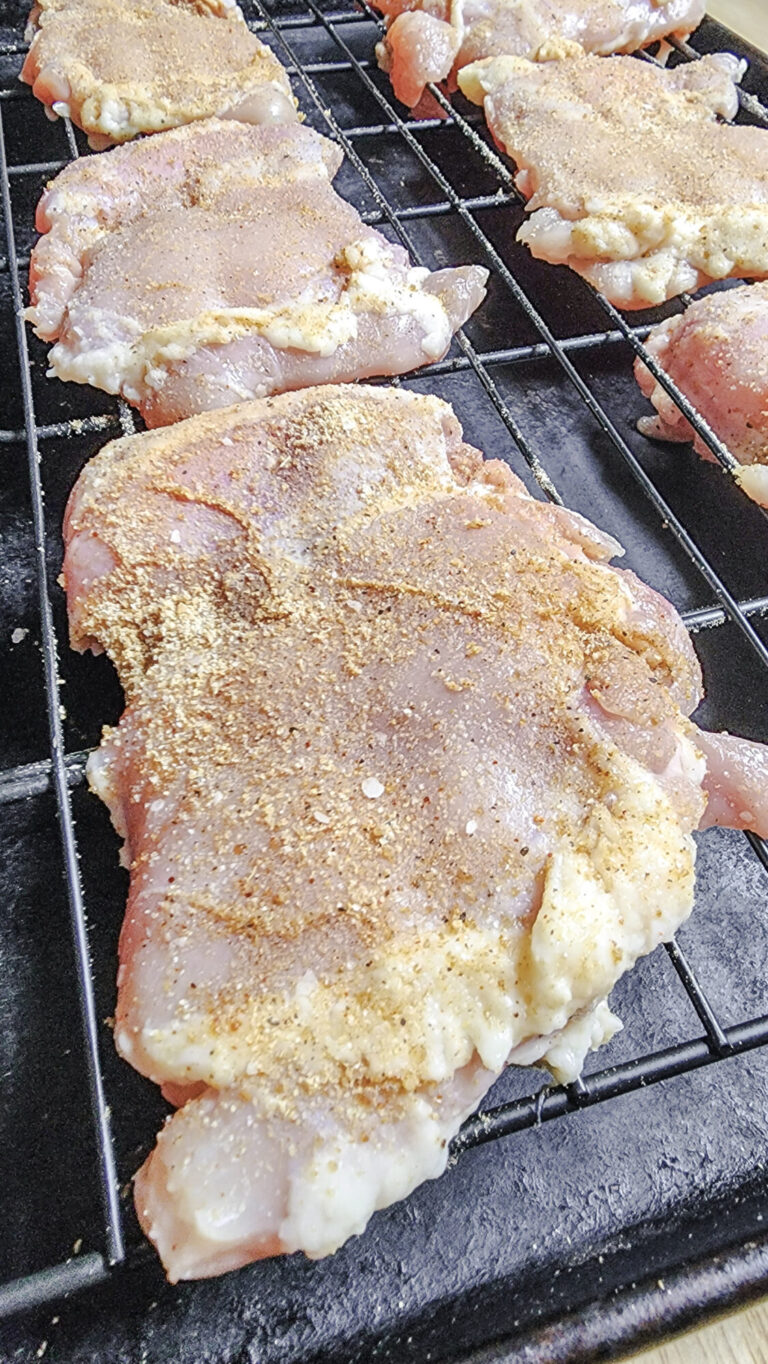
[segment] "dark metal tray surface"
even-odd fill
[[[365,1234],[322,1263],[296,1256],[259,1264],[210,1282],[169,1287],[134,1223],[129,1178],[149,1150],[165,1110],[156,1090],[114,1055],[108,1026],[126,884],[106,810],[84,787],[84,759],[122,703],[109,662],[69,652],[59,574],[63,504],[81,467],[106,439],[136,427],[128,408],[93,390],[45,379],[45,349],[20,324],[36,201],[47,179],[86,144],[67,123],[52,124],[18,81],[26,4],[7,0],[0,7],[1,164],[7,250],[0,272],[0,460],[0,672],[3,702],[0,723],[0,1021],[3,1043],[0,1095],[0,1358],[4,1361],[260,1364],[325,1361],[583,1361],[609,1358],[768,1287],[768,1207],[764,1165],[768,1148],[767,848],[754,837],[713,829],[700,837],[696,909],[676,941],[640,963],[613,994],[626,1029],[588,1062],[582,1081],[564,1090],[536,1071],[508,1070],[459,1137],[449,1173],[374,1218]],[[352,1],[338,10],[311,0],[247,0],[246,16],[289,67],[308,123],[342,142],[347,157],[336,184],[364,215],[428,266],[479,260],[492,268],[489,296],[444,361],[401,382],[453,402],[469,440],[509,462],[535,495],[560,497],[623,541],[627,564],[674,602],[695,634],[708,688],[701,722],[768,741],[768,523],[732,483],[727,452],[711,441],[718,462],[704,463],[689,448],[654,445],[636,434],[635,419],[646,410],[630,366],[651,322],[683,305],[623,318],[570,272],[536,263],[513,239],[522,215],[509,164],[493,148],[478,111],[455,96],[444,121],[412,122],[372,60],[379,21]],[[767,124],[768,68],[759,54],[708,20],[673,61],[724,48],[750,57],[740,120]]]

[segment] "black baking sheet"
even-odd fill
[[[551,1361],[609,1357],[618,1347],[763,1283],[760,1237],[768,1227],[764,1167],[768,1143],[768,1048],[759,1048],[539,1124],[463,1154],[444,1177],[375,1217],[367,1231],[325,1262],[298,1257],[266,1262],[211,1282],[169,1288],[133,1223],[127,1181],[150,1147],[165,1110],[154,1088],[114,1056],[107,1021],[114,1006],[115,953],[126,888],[106,810],[76,781],[72,797],[89,925],[104,1074],[124,1195],[128,1261],[105,1285],[0,1325],[0,1359],[192,1364],[288,1364],[293,1361],[432,1361],[464,1358]],[[105,1248],[81,1041],[66,893],[53,797],[46,783],[48,745],[40,654],[41,632],[12,302],[8,273],[0,274],[0,372],[3,396],[0,498],[0,797],[14,780],[33,793],[0,804],[0,1021],[4,1043],[0,1092],[0,1276],[4,1282]],[[491,367],[500,395],[564,498],[624,542],[627,563],[686,612],[708,608],[715,598],[553,358],[537,356]],[[768,594],[768,526],[719,468],[682,449],[652,445],[635,433],[635,418],[647,409],[632,379],[630,350],[623,341],[570,352],[581,375],[661,493],[740,601]],[[66,497],[82,464],[120,427],[114,402],[101,393],[45,379],[44,348],[31,337],[32,378],[45,498],[48,576],[60,649],[65,742],[75,781],[103,723],[119,716],[120,691],[108,662],[67,652],[63,601],[55,581],[60,565],[60,521]],[[722,1027],[748,1024],[768,1013],[766,873],[743,835],[712,830],[701,837],[696,909],[678,938]],[[321,25],[291,22],[307,14],[299,3],[271,6],[299,62],[310,63],[321,104],[329,106],[389,203],[397,210],[440,203],[439,188],[353,69],[338,69],[339,50]],[[659,1052],[703,1037],[702,1025],[668,955],[661,948],[619,984],[612,998],[626,1029],[587,1063],[587,1074],[636,1060],[642,1071]],[[65,129],[49,124],[27,91],[16,91],[23,6],[0,4],[0,88],[9,162],[32,169],[11,176],[17,251],[25,256],[33,243],[32,210],[53,161],[69,155]],[[765,673],[738,629],[729,622],[696,635],[709,693],[699,715],[704,724],[768,740]],[[478,209],[475,217],[560,339],[606,332],[609,322],[589,291],[567,271],[546,269],[511,240],[520,210],[507,203]],[[451,400],[471,441],[511,464],[537,496],[541,491],[473,370],[448,367],[405,383]],[[455,125],[416,129],[413,134],[462,196],[493,195],[497,176]],[[479,353],[536,343],[539,335],[498,279],[466,331]],[[430,266],[484,258],[477,241],[455,212],[408,218],[410,240]],[[509,1070],[485,1101],[488,1107],[526,1098],[547,1084],[540,1072]],[[352,20],[333,25],[356,55],[370,62],[375,26]],[[376,211],[376,197],[349,163],[336,183],[364,212]],[[700,51],[738,44],[709,21],[693,41]],[[57,434],[55,423],[103,415],[107,428]],[[767,70],[754,53],[746,88],[768,95]],[[327,132],[322,115],[296,85],[308,122]],[[369,65],[363,68],[389,99],[387,80]],[[726,1273],[713,1258],[730,1247]]]

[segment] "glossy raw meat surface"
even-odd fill
[[[56,342],[49,355],[51,372],[61,379],[93,384],[138,406],[149,426],[162,425],[210,408],[305,385],[408,371],[445,355],[453,333],[483,299],[487,271],[477,265],[437,271],[413,268],[403,248],[389,243],[336,194],[330,183],[343,158],[338,147],[306,127],[252,127],[238,122],[208,120],[71,165],[51,184],[38,207],[37,228],[46,233],[33,252],[30,274],[32,306],[26,314],[40,336]]]
[[[740,463],[739,481],[750,496],[768,506],[768,282],[715,293],[694,302],[685,312],[663,322],[650,333],[645,345]],[[639,385],[658,411],[656,418],[641,418],[640,429],[651,437],[672,441],[693,441],[694,448],[708,459],[711,453],[661,386],[639,359],[634,366]]]
[[[621,308],[648,307],[719,278],[768,276],[768,128],[723,125],[717,118],[733,118],[738,110],[737,82],[744,68],[734,56],[719,54],[668,70],[630,57],[577,57],[535,64],[516,57],[499,57],[464,68],[458,82],[467,97],[483,105],[491,132],[518,165],[517,185],[526,198],[531,217],[518,234],[535,256],[555,264],[567,263]]]
[[[704,16],[704,0],[469,0],[377,0],[376,7],[388,17],[387,37],[376,48],[380,66],[390,73],[395,94],[402,102],[415,107],[421,100],[426,83],[448,79],[454,89],[458,70],[476,60],[504,54],[539,60],[566,54],[578,47],[588,52],[603,54],[630,52],[668,36],[687,37]]]
[[[370,1213],[444,1168],[447,1140],[508,1059],[529,1063],[543,1057],[560,1077],[577,1075],[585,1052],[616,1029],[604,999],[622,972],[687,917],[693,898],[693,829],[705,815],[707,780],[717,789],[711,818],[768,829],[765,750],[719,738],[711,774],[697,730],[684,717],[699,697],[700,675],[687,635],[671,606],[632,576],[607,565],[618,545],[572,512],[532,501],[506,467],[466,447],[450,408],[437,400],[385,389],[322,388],[205,415],[167,430],[114,442],[86,467],[69,502],[65,575],[73,645],[106,648],[118,666],[128,703],[119,727],[107,733],[89,773],[125,840],[132,880],[122,942],[115,1040],[123,1055],[182,1104],[136,1182],[137,1209],[172,1278],[212,1274],[259,1256],[298,1249],[322,1256],[363,1227]]]
[[[147,133],[166,129],[215,115],[259,124],[296,121],[296,106],[285,71],[271,50],[250,33],[234,0],[37,0],[30,17],[31,46],[20,76],[54,115],[68,116],[89,135],[90,144],[97,149]]]

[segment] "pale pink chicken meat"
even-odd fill
[[[719,123],[736,115],[743,63],[729,54],[715,54],[669,70],[629,57],[580,56],[535,64],[516,57],[498,57],[463,68],[458,83],[467,96],[484,107],[491,133],[519,166],[516,182],[532,215],[517,234],[536,257],[557,264],[568,264],[620,308],[646,308],[720,278],[768,276],[768,129]]]
[[[406,252],[363,223],[355,209],[336,194],[331,183],[343,157],[338,147],[306,127],[253,127],[230,121],[208,120],[72,164],[49,186],[38,208],[37,227],[45,234],[31,255],[29,319],[40,337],[56,341],[49,354],[50,372],[61,379],[92,384],[137,405],[149,426],[163,425],[211,408],[306,385],[404,372],[443,357],[454,333],[484,298],[487,271],[477,265],[434,271],[412,267]]]
[[[320,1257],[363,1228],[370,1214],[445,1168],[448,1140],[507,1061],[545,1061],[559,1077],[574,1078],[586,1054],[619,1026],[604,1001],[623,970],[675,931],[693,905],[694,829],[705,816],[706,745],[717,744],[717,819],[768,831],[768,751],[755,744],[704,736],[685,718],[700,697],[700,671],[681,621],[667,601],[607,561],[620,547],[578,515],[533,500],[505,466],[465,446],[450,407],[436,399],[382,388],[324,387],[235,407],[108,445],[82,472],[68,506],[64,573],[73,646],[107,649],[125,686],[126,711],[90,763],[90,783],[108,804],[130,869],[129,903],[121,939],[115,1038],[120,1052],[180,1105],[136,1181],[137,1210],[172,1279],[213,1274],[261,1256],[298,1250]]]
[[[298,112],[286,72],[270,49],[248,30],[239,7],[231,0],[38,0],[31,11],[28,35],[32,42],[20,76],[53,117],[67,116],[88,134],[90,144],[96,149],[212,116],[230,117],[253,123],[294,122]]]
[[[667,37],[687,38],[704,16],[704,0],[374,0],[375,5],[387,18],[387,33],[376,49],[379,65],[390,74],[396,97],[413,108],[420,104],[426,83],[448,81],[448,89],[455,89],[458,71],[473,61],[505,54],[537,60],[565,54],[576,49],[602,54],[631,52]],[[423,112],[434,111],[425,105]]]
[[[768,507],[768,282],[718,292],[693,302],[686,311],[667,320],[652,330],[645,343],[650,352],[740,464],[736,478],[749,496]],[[657,417],[643,417],[638,425],[643,433],[657,439],[679,442],[692,441],[695,449],[706,458],[713,458],[708,448],[661,385],[638,358],[634,369],[640,387],[656,408]]]

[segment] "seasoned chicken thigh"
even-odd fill
[[[459,75],[459,85],[470,99],[483,104],[492,134],[518,165],[517,185],[527,199],[531,217],[518,234],[537,258],[570,265],[621,308],[648,307],[719,278],[768,276],[768,130],[749,126],[725,126],[716,117],[732,118],[739,107],[736,86],[743,64],[729,54],[718,54],[669,70],[629,57],[580,57],[535,64],[511,56],[468,65]]]
[[[686,38],[704,17],[704,0],[462,0],[374,0],[375,6],[387,16],[387,36],[376,48],[379,65],[390,74],[395,94],[405,104],[417,106],[427,83],[449,79],[450,88],[455,88],[457,71],[473,61],[505,54],[536,60],[565,55],[577,49],[600,54],[630,52],[670,35]]]
[[[296,106],[285,71],[274,54],[249,31],[235,0],[37,0],[30,17],[31,46],[20,76],[54,115],[68,116],[89,135],[89,142],[95,149],[218,114],[257,124],[296,121]]]
[[[616,1026],[604,1000],[623,970],[675,930],[693,904],[694,829],[706,814],[707,741],[685,717],[700,695],[699,669],[679,617],[660,596],[606,562],[620,547],[576,514],[532,500],[505,466],[465,446],[451,409],[437,399],[382,388],[324,387],[232,408],[109,445],[83,470],[67,508],[65,578],[73,646],[107,649],[125,686],[126,712],[90,764],[90,783],[109,805],[131,876],[122,940],[115,1036],[119,1051],[180,1105],[135,1183],[138,1214],[173,1279],[213,1274],[260,1256],[301,1249],[313,1257],[331,1252],[380,1208],[445,1168],[448,1140],[508,1059],[547,1062],[565,1079]],[[712,819],[768,830],[767,755],[760,746],[715,736]]]
[[[740,463],[739,481],[747,494],[768,507],[768,281],[712,294],[696,301],[683,313],[668,319],[652,330],[646,342],[649,351]],[[656,408],[658,416],[642,418],[639,425],[645,435],[668,441],[693,441],[694,448],[707,459],[712,457],[707,447],[645,365],[638,358],[634,369],[640,387]]]
[[[28,317],[41,337],[56,341],[49,356],[52,375],[123,394],[153,427],[240,400],[312,384],[404,372],[444,356],[454,332],[483,300],[487,270],[473,266],[431,272],[411,266],[406,252],[363,223],[354,208],[338,197],[330,183],[343,158],[337,146],[305,127],[254,127],[211,119],[71,165],[48,188],[38,209],[37,228],[47,233],[32,253]]]

